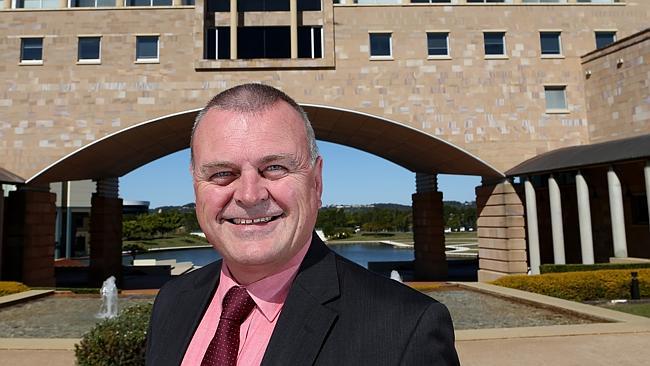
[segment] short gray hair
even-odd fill
[[[214,96],[198,114],[195,120],[192,130],[190,144],[192,166],[194,165],[193,146],[194,136],[198,126],[207,113],[213,109],[218,109],[243,113],[247,113],[263,111],[280,101],[284,101],[296,111],[300,116],[304,124],[310,156],[310,160],[312,167],[319,155],[319,151],[316,142],[314,131],[306,113],[301,106],[296,103],[293,99],[283,92],[273,87],[267,85],[256,83],[249,83],[236,86],[226,90]]]

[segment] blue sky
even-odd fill
[[[415,192],[415,174],[395,164],[384,159],[347,146],[319,141],[318,144],[324,160],[324,186],[323,205],[338,204],[397,203],[411,205],[411,194]],[[150,201],[150,208],[171,205],[182,205],[194,201],[191,179],[188,168],[189,162],[189,150],[186,149],[154,161],[120,178],[120,196],[125,199]],[[474,176],[439,175],[439,188],[443,193],[444,200],[469,201],[474,200],[474,188],[480,184],[480,177]]]

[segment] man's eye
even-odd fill
[[[219,185],[226,185],[233,181],[235,179],[235,175],[233,172],[229,171],[220,171],[222,172],[217,172],[211,175],[210,177],[210,181],[217,183]]]
[[[287,171],[287,168],[281,165],[273,164],[275,165],[270,165],[263,169],[263,171],[261,172],[264,177],[271,179],[276,179],[286,175]]]

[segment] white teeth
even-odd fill
[[[259,218],[253,219],[244,219],[238,218],[232,219],[233,223],[239,225],[244,225],[269,222],[274,218],[270,216],[268,217]]]

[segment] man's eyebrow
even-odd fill
[[[284,160],[288,160],[291,165],[295,166],[299,163],[297,163],[296,155],[287,153],[288,154],[276,154],[265,156],[259,160],[260,165],[261,164],[266,164],[270,163]]]
[[[233,168],[234,164],[230,162],[226,161],[212,161],[214,162],[209,162],[205,163],[200,166],[199,170],[202,176],[208,175],[210,172],[216,170],[214,169],[227,168]]]

